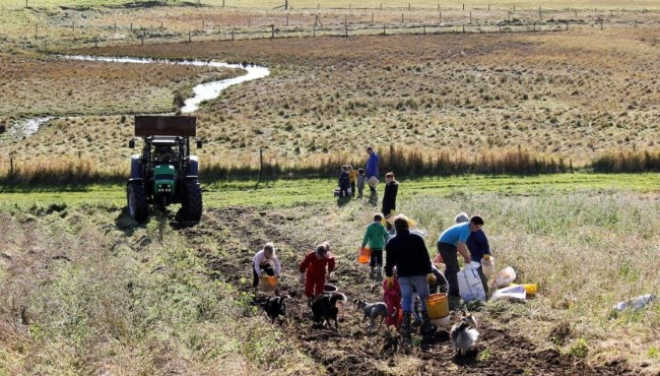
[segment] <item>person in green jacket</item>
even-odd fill
[[[371,250],[370,268],[371,266],[370,277],[372,279],[382,279],[383,250],[389,237],[389,234],[382,222],[383,216],[379,213],[375,213],[373,221],[367,228],[363,239],[362,246],[363,248],[368,245]]]

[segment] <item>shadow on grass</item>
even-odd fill
[[[146,223],[142,224],[134,220],[129,214],[128,207],[124,207],[119,214],[115,219],[115,224],[118,229],[123,232],[126,237],[130,237],[134,235],[135,231],[140,228],[145,228]]]
[[[172,229],[179,230],[193,227],[200,223],[195,221],[179,221],[175,220],[175,215],[166,207],[154,205],[150,205],[149,210],[149,215],[145,223],[140,223],[134,220],[130,215],[127,207],[122,208],[119,214],[115,219],[115,225],[119,230],[123,232],[126,237],[130,237],[134,235],[137,229],[145,228],[152,221],[157,221],[158,235],[160,240],[162,240],[168,226]]]

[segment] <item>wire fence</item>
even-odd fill
[[[320,12],[298,10],[294,13],[288,4],[288,10],[270,10],[262,14],[236,13],[227,14],[222,8],[214,8],[217,13],[201,12],[194,17],[183,21],[167,18],[162,20],[141,18],[109,23],[105,20],[73,20],[69,23],[37,22],[0,27],[0,47],[10,45],[46,52],[66,48],[84,48],[132,44],[211,41],[220,41],[301,37],[346,37],[366,35],[436,34],[455,33],[514,33],[567,31],[576,28],[631,28],[657,26],[660,22],[656,17],[660,10],[607,10],[570,8],[558,9],[539,7],[535,9],[524,9],[493,7],[489,6],[465,8],[444,8],[438,5],[437,9],[413,8],[410,3],[405,7],[375,8],[327,8]]]

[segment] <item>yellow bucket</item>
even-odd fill
[[[526,292],[528,295],[532,295],[536,294],[537,290],[537,284],[524,284],[521,286],[523,286],[526,291]]]
[[[442,293],[436,293],[438,294],[433,294],[428,297],[426,306],[428,315],[430,319],[439,319],[445,317],[449,315],[448,298],[446,294]]]

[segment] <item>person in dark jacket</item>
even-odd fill
[[[490,250],[488,240],[483,230],[479,229],[479,230],[471,233],[466,242],[466,245],[470,253],[471,260],[480,263],[483,256],[487,254],[490,255]],[[481,280],[486,294],[488,293],[488,280],[483,271],[481,266],[479,266],[478,271]]]
[[[411,323],[413,308],[413,286],[420,297],[423,320],[422,329],[423,335],[431,335],[435,333],[436,327],[432,325],[427,313],[426,303],[429,293],[429,283],[434,282],[435,278],[432,270],[430,257],[423,238],[416,234],[410,232],[408,217],[398,214],[394,220],[394,226],[397,234],[386,243],[386,262],[385,269],[388,287],[392,285],[393,269],[396,265],[398,279],[401,289],[403,314],[402,331],[404,343],[408,346],[412,343],[411,334]]]
[[[348,192],[350,187],[350,180],[347,166],[342,166],[341,169],[341,174],[338,182],[340,189],[340,197],[347,197],[349,196]]]
[[[399,183],[395,179],[393,171],[386,174],[386,180],[385,191],[383,199],[382,208],[382,212],[385,217],[387,221],[387,230],[391,231],[392,227],[391,222],[391,218],[389,218],[392,212],[396,210],[396,199],[399,187]]]

